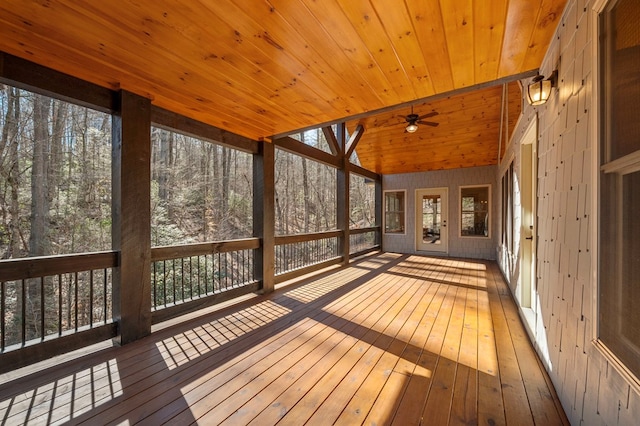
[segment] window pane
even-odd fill
[[[489,186],[483,186],[481,187],[469,187],[461,188],[461,236],[474,236],[489,237]]]
[[[385,233],[404,233],[405,222],[405,216],[404,212],[405,208],[405,199],[403,191],[390,191],[385,193]]]
[[[606,33],[609,38],[606,45],[607,51],[605,71],[605,86],[610,104],[607,109],[610,115],[605,115],[605,122],[609,137],[611,141],[606,161],[611,161],[624,156],[640,149],[640,102],[640,84],[638,84],[640,72],[640,26],[638,22],[640,16],[638,0],[620,0],[610,12],[606,21],[607,28]]]
[[[600,337],[607,345],[636,375],[640,376],[640,311],[640,235],[640,223],[637,219],[640,203],[640,171],[624,176],[606,176],[603,180],[603,203],[612,203],[603,205],[601,231],[602,239],[600,248],[601,252],[600,301]],[[617,197],[622,199],[619,209],[615,209],[616,204],[612,204]]]

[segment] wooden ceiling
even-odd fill
[[[410,106],[347,122],[347,128],[352,134],[358,125],[362,125],[365,130],[357,146],[356,152],[363,167],[381,174],[390,174],[491,165],[497,164],[499,150],[502,156],[521,112],[523,99],[519,82],[512,82],[507,85],[508,91],[503,93],[503,85],[494,86],[465,93],[430,102],[422,102],[413,106],[414,113],[420,115],[436,111],[438,115],[423,120],[438,123],[437,127],[419,124],[416,133],[407,133],[405,129],[407,122],[403,117],[412,112]],[[500,133],[502,123],[502,144]]]
[[[0,50],[109,88],[121,88],[151,98],[155,105],[256,140],[354,117],[412,102],[428,102],[431,97],[516,76],[538,69],[567,0],[243,0],[193,0],[182,2],[167,0],[90,1],[82,0],[1,0],[0,5]],[[369,142],[364,137],[356,150],[363,161],[381,171],[380,154],[372,152],[393,138],[386,129],[375,133],[369,119],[366,131],[379,134]],[[454,109],[443,100],[426,105],[440,111],[441,129],[447,128],[458,136],[465,124],[454,121],[477,116],[480,107],[466,114],[448,113]],[[465,148],[479,139],[473,130]],[[395,158],[392,170],[400,169],[401,161]],[[400,141],[407,141],[407,135],[399,134]]]

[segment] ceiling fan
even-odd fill
[[[436,122],[427,121],[423,121],[423,119],[432,117],[438,115],[438,112],[434,111],[421,115],[415,114],[413,111],[413,106],[411,106],[411,113],[405,116],[398,115],[397,117],[402,118],[406,121],[407,124],[405,128],[405,132],[412,133],[416,132],[418,129],[418,124],[426,125],[429,126],[436,127],[440,124]]]

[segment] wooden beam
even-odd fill
[[[381,181],[381,176],[374,172],[349,162],[348,165],[349,171],[354,174],[358,175],[362,177],[370,179],[376,182]]]
[[[47,96],[108,113],[116,111],[118,104],[118,96],[116,92],[37,64],[0,51],[0,82]]]
[[[287,136],[278,139],[274,139],[273,143],[276,147],[301,156],[336,168],[341,167],[341,160],[337,157],[318,149],[305,144]]]
[[[260,145],[260,152],[253,155],[253,191],[254,195],[253,206],[253,227],[254,237],[261,238],[261,245],[255,252],[254,263],[255,267],[254,276],[261,284],[261,288],[264,293],[268,293],[274,291],[275,261],[275,144],[263,142]]]
[[[338,238],[338,252],[342,257],[342,265],[345,266],[349,263],[350,240],[349,233],[349,208],[350,186],[349,159],[346,155],[346,123],[340,123],[337,127],[337,139],[342,152],[339,157],[340,165],[337,171],[336,187],[337,198],[336,215],[337,213],[336,224],[338,229],[343,231],[343,235]]]
[[[365,129],[363,125],[359,124],[354,132],[350,137],[346,145],[345,154],[346,158],[350,158],[358,143],[364,133]]]
[[[382,230],[383,220],[383,192],[382,179],[375,181],[375,224],[378,229],[375,240],[375,244],[379,246],[382,251],[384,251],[382,236],[383,228]]]
[[[150,100],[126,91],[121,91],[120,96],[121,105],[120,113],[113,116],[112,134],[113,146],[112,177],[112,229],[113,249],[120,251],[120,267],[114,271],[113,281],[113,318],[119,325],[119,344],[127,344],[151,333],[150,242],[150,190],[151,186],[150,175],[151,141]]]
[[[153,107],[151,119],[153,124],[166,130],[179,132],[196,138],[205,140],[253,154],[256,154],[259,150],[259,142],[253,140],[195,120],[158,107]]]
[[[331,152],[334,156],[338,156],[340,152],[340,148],[335,134],[331,126],[327,126],[322,128],[323,133],[329,145]]]

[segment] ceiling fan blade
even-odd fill
[[[421,124],[429,126],[436,127],[440,124],[436,122],[422,121],[420,120],[416,122],[419,124]]]
[[[431,112],[426,114],[424,114],[419,116],[419,119],[429,118],[435,116],[439,114],[438,112],[434,111]]]
[[[403,120],[403,122],[399,122],[400,121],[396,122],[390,122],[382,123],[375,127],[389,127],[398,125],[405,124]],[[403,116],[402,118],[404,118]]]

